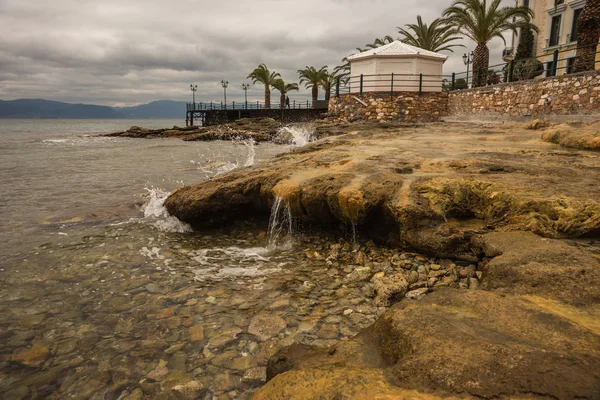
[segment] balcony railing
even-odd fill
[[[514,50],[516,50],[512,47],[506,47],[503,51],[502,58],[503,56],[503,59],[509,58],[514,56]]]

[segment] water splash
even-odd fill
[[[248,151],[247,157],[244,166],[247,167],[253,165],[255,161],[255,142],[252,138],[248,140],[244,140],[243,142],[246,147],[247,147]]]
[[[169,232],[186,233],[192,231],[192,227],[187,224],[170,215],[164,206],[164,202],[170,193],[158,188],[144,188],[149,194],[148,201],[143,208],[144,216],[144,220],[149,222],[160,231]]]
[[[269,249],[261,247],[247,248],[241,248],[235,247],[202,249],[191,252],[191,258],[203,267],[194,270],[194,279],[201,282],[208,281],[219,281],[227,279],[250,279],[263,278],[267,275],[281,271],[280,265],[274,268],[270,257],[265,257],[269,254]]]
[[[228,173],[229,172],[239,167],[237,162],[232,162],[228,161],[212,170],[208,170],[205,172],[213,172],[213,177]]]
[[[309,124],[298,124],[294,125],[290,125],[280,128],[280,129],[277,135],[278,140],[282,143],[288,143],[296,147],[301,147],[315,140],[315,135],[313,127]]]
[[[279,196],[277,196],[271,210],[268,231],[268,249],[275,249],[277,246],[284,237],[291,237],[293,233],[292,224],[292,216],[289,202],[285,201]]]

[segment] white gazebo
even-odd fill
[[[361,74],[362,76],[362,92],[397,92],[402,91],[419,92],[442,92],[442,75],[443,65],[448,56],[419,48],[397,40],[392,43],[347,57],[350,67],[350,93],[361,93]]]

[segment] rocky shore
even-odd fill
[[[254,397],[258,399],[365,398],[592,398],[600,393],[600,253],[600,159],[596,153],[583,150],[566,150],[540,139],[540,132],[515,126],[452,124],[437,123],[419,127],[384,125],[350,126],[339,136],[325,138],[299,150],[201,184],[177,189],[164,203],[171,214],[201,229],[254,217],[268,219],[274,204],[282,204],[299,232],[322,230],[336,234],[353,232],[394,248],[416,251],[424,255],[390,257],[384,267],[375,257],[360,263],[361,251],[353,261],[340,261],[341,283],[363,282],[381,316],[373,324],[347,340],[306,344],[297,339],[270,357],[265,375],[268,382]],[[337,246],[332,244],[322,258],[333,263]],[[343,319],[355,313],[340,309]],[[431,261],[415,265],[418,256]],[[340,291],[338,299],[347,297]]]
[[[156,129],[149,129],[141,127],[133,126],[127,130],[104,135],[108,137],[120,137],[153,139],[162,138],[178,138],[185,141],[239,140],[247,140],[251,139],[256,142],[273,141],[277,143],[289,143],[292,139],[289,134],[283,129],[287,126],[310,126],[311,131],[314,131],[314,140],[332,134],[338,134],[351,125],[346,124],[334,124],[320,120],[309,123],[301,123],[289,125],[285,125],[271,118],[243,118],[232,123],[205,127],[192,126],[184,127],[173,126],[172,128]]]

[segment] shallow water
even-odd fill
[[[279,347],[296,342],[326,345],[351,336],[374,321],[379,312],[358,282],[343,282],[343,276],[353,269],[326,261],[331,238],[280,237],[279,246],[268,247],[267,220],[241,224],[234,229],[197,232],[167,214],[162,204],[169,191],[183,184],[199,182],[237,167],[263,161],[291,147],[243,142],[183,142],[176,139],[149,140],[96,137],[133,126],[160,127],[175,125],[177,121],[122,121],[0,120],[0,169],[2,176],[0,195],[0,251],[3,256],[0,277],[0,398],[173,398],[247,398],[264,383],[266,361]],[[346,244],[347,252],[357,251]]]

